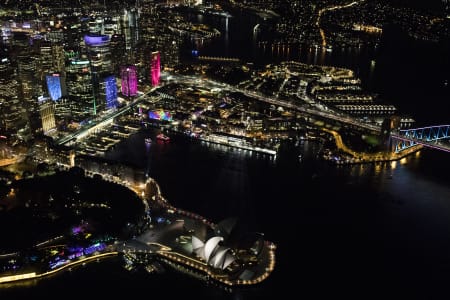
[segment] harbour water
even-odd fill
[[[422,150],[419,154],[398,162],[337,167],[316,159],[321,144],[306,141],[298,145],[288,144],[283,146],[276,158],[217,145],[209,145],[181,136],[172,135],[170,143],[157,143],[155,130],[150,129],[136,134],[116,146],[109,158],[132,164],[145,171],[159,183],[163,194],[173,205],[195,212],[217,222],[229,216],[237,216],[242,226],[250,230],[264,232],[267,239],[277,244],[277,263],[274,273],[259,286],[230,293],[170,270],[162,274],[131,273],[120,267],[120,262],[112,260],[87,265],[61,275],[23,287],[0,288],[0,298],[20,299],[27,297],[91,297],[116,298],[117,295],[173,298],[192,297],[199,299],[284,299],[283,294],[298,299],[336,298],[341,296],[354,299],[383,298],[420,299],[429,298],[438,299],[449,298],[448,285],[450,277],[450,180],[448,176],[449,154],[431,150]],[[384,64],[373,74],[375,83],[384,85],[384,93],[406,97],[394,99],[407,108],[408,99],[413,103],[421,103],[422,97],[407,90],[409,79],[419,73],[408,73],[399,82],[405,93],[396,93],[387,82],[389,68]],[[432,112],[429,108],[414,104],[410,113],[424,122],[435,124],[449,116],[441,111]],[[438,83],[426,90],[435,95],[428,103],[438,104],[448,90]],[[426,69],[426,62],[418,61],[419,71]],[[375,58],[390,62],[389,54]],[[145,137],[151,137],[153,141],[150,145],[145,143]],[[421,87],[409,86],[413,92]],[[350,61],[356,59],[349,54]],[[400,63],[394,69],[402,68]]]
[[[217,145],[208,145],[180,136],[171,136],[171,143],[145,143],[145,137],[153,137],[157,133],[152,129],[137,134],[120,144],[108,156],[134,165],[146,171],[159,182],[163,194],[174,205],[205,216],[216,222],[230,216],[236,216],[244,228],[265,233],[265,237],[277,244],[277,263],[274,273],[262,284],[250,289],[227,292],[185,275],[169,270],[163,274],[130,273],[120,267],[120,261],[107,261],[85,266],[26,288],[1,289],[0,294],[17,296],[30,294],[39,295],[62,292],[81,296],[89,287],[93,294],[107,297],[128,292],[139,292],[173,298],[189,294],[198,294],[200,299],[254,299],[266,296],[272,298],[279,294],[280,289],[300,297],[344,295],[367,298],[373,295],[382,296],[386,293],[417,299],[430,294],[439,295],[445,292],[450,273],[450,181],[446,175],[450,160],[448,154],[429,150],[395,163],[374,164],[336,167],[316,159],[320,144],[305,141],[298,146],[284,145],[275,161],[270,157]],[[298,161],[298,154],[302,154],[302,159]]]

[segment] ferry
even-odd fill
[[[162,133],[159,134],[155,137],[159,140],[165,141],[169,141],[170,139],[170,138]]]

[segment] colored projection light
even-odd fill
[[[136,96],[137,94],[137,76],[136,67],[134,66],[122,66],[121,69],[121,91],[124,96]]]
[[[159,51],[155,52],[152,52],[151,65],[152,86],[156,86],[159,85],[160,79],[160,55]]]
[[[172,121],[173,119],[171,113],[167,111],[160,110],[158,111],[150,111],[149,114],[149,118],[151,119],[168,121]]]
[[[107,35],[85,35],[84,38],[85,44],[90,46],[101,45],[109,41],[109,36]]]
[[[61,98],[62,94],[61,89],[61,83],[60,79],[59,74],[54,74],[52,75],[47,75],[46,78],[47,86],[50,97],[53,101],[55,101]]]
[[[118,103],[117,96],[117,91],[116,80],[114,76],[109,76],[105,78],[105,92],[106,108],[108,109],[117,107]]]

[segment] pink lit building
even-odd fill
[[[156,86],[159,85],[160,79],[160,55],[159,51],[155,51],[157,52],[152,52],[151,63],[151,78],[152,86]]]
[[[134,66],[121,66],[120,72],[121,76],[121,91],[124,96],[136,96],[137,94],[137,74],[136,67]]]

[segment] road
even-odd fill
[[[287,108],[301,112],[305,114],[339,122],[372,131],[380,132],[381,128],[378,126],[361,122],[356,119],[344,114],[331,111],[310,106],[300,105],[291,102],[260,94],[260,93],[239,88],[233,86],[197,76],[175,75],[171,74],[171,82],[175,82],[190,85],[202,86],[210,88],[223,89],[234,92],[238,92],[250,97],[266,103],[272,104],[281,107]],[[146,93],[143,93],[127,105],[111,113],[101,116],[90,124],[73,133],[67,135],[56,142],[59,146],[65,144],[72,140],[81,138],[87,135],[91,132],[101,128],[107,124],[112,123],[113,119],[127,112],[138,104],[150,93],[158,89],[158,87],[154,87]]]
[[[95,130],[95,128],[100,128],[107,124],[112,122],[114,118],[115,118],[127,112],[133,108],[143,100],[149,94],[157,89],[157,86],[145,93],[142,93],[129,104],[117,110],[107,114],[98,117],[94,120],[88,125],[83,127],[79,130],[73,133],[69,134],[55,142],[59,145],[62,145],[74,139],[77,139],[86,135],[91,131]]]
[[[375,125],[362,122],[350,116],[328,110],[296,104],[289,101],[279,99],[260,94],[260,93],[239,88],[226,84],[213,81],[213,80],[202,78],[195,76],[173,75],[176,82],[188,85],[193,85],[204,86],[210,88],[218,88],[241,93],[251,98],[274,105],[298,111],[308,115],[315,116],[339,122],[379,133],[381,130],[380,126]]]
[[[324,8],[320,10],[319,10],[316,22],[316,26],[319,28],[322,41],[322,46],[326,46],[327,45],[326,38],[324,30],[320,27],[320,20],[324,12],[329,11],[347,8],[361,3],[366,1],[364,0],[359,0],[361,1],[356,1],[343,5],[338,5]]]

